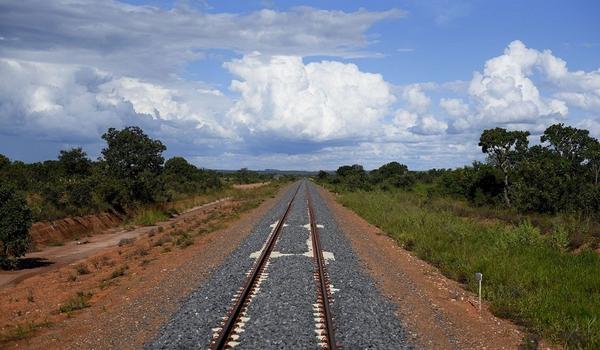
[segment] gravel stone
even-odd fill
[[[401,323],[393,313],[395,307],[380,295],[371,279],[361,270],[358,258],[352,250],[351,245],[337,225],[325,203],[309,181],[303,181],[276,245],[271,258],[267,270],[268,275],[250,304],[247,313],[248,320],[239,339],[238,349],[260,349],[319,348],[316,337],[312,306],[316,301],[316,290],[313,274],[313,259],[303,254],[308,251],[307,241],[309,237],[306,186],[310,189],[317,222],[325,227],[319,229],[323,250],[334,253],[335,261],[328,261],[327,268],[334,289],[334,302],[332,306],[337,341],[343,348],[358,349],[400,349],[411,348]],[[191,293],[171,320],[163,326],[153,341],[147,345],[146,349],[166,349],[207,348],[213,334],[212,329],[218,325],[232,303],[231,298],[243,284],[255,260],[249,255],[260,250],[272,229],[271,225],[279,219],[295,190],[294,186],[259,222],[244,242],[215,270],[209,281]]]

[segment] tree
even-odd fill
[[[377,171],[382,178],[389,178],[394,176],[403,175],[408,172],[408,167],[395,161],[388,163],[381,166]]]
[[[132,126],[119,130],[111,127],[102,137],[107,143],[107,148],[102,149],[102,152],[110,173],[121,179],[136,179],[143,171],[149,171],[156,174],[160,172],[164,159],[161,153],[167,149],[161,141],[152,139],[145,134],[141,128]]]
[[[322,170],[319,171],[317,176],[319,180],[323,180],[327,179],[329,175],[326,171]]]
[[[252,174],[251,173],[248,169],[249,168],[243,167],[245,168],[241,168],[237,173],[237,182],[241,184],[246,184],[252,182],[251,179]]]
[[[591,138],[586,148],[585,153],[585,157],[588,161],[588,165],[592,171],[592,174],[594,178],[594,185],[597,185],[598,183],[600,172],[600,143],[596,138]]]
[[[25,200],[22,196],[18,195],[13,187],[0,183],[0,265],[4,265],[8,263],[9,259],[19,257],[25,254],[31,243],[31,239],[28,232],[32,222],[32,213]]]
[[[541,137],[541,142],[548,142],[550,149],[551,149],[562,157],[569,160],[575,164],[580,164],[585,158],[585,152],[587,145],[591,140],[588,130],[579,129],[568,126],[565,126],[561,123],[552,125],[546,129]]]
[[[164,198],[164,185],[159,177],[164,160],[162,153],[167,148],[158,140],[154,140],[149,137],[138,127],[128,127],[121,130],[110,128],[102,137],[107,143],[107,147],[102,150],[108,176],[114,177],[117,181],[112,183],[118,186],[107,191],[113,199],[121,201],[116,205],[123,206],[135,201],[146,202],[154,202]]]
[[[366,190],[370,189],[370,185],[367,180],[368,180],[367,174],[364,169],[362,165],[355,164],[351,166],[346,165],[340,167],[336,170],[337,178],[338,182],[342,183],[346,188],[353,190],[360,190],[358,189]]]
[[[0,154],[0,170],[1,170],[7,167],[11,164],[10,159],[2,154]]]
[[[336,170],[336,174],[343,177],[352,175],[359,176],[363,176],[365,173],[364,169],[362,165],[355,164],[351,166],[347,165],[343,166],[341,166]]]
[[[506,205],[510,207],[511,203],[509,197],[509,176],[516,166],[519,160],[525,153],[527,149],[529,132],[525,131],[508,131],[502,128],[489,129],[484,130],[480,138],[479,146],[482,148],[482,152],[487,153],[491,164],[501,170],[504,176],[504,189],[503,194]]]
[[[60,164],[64,171],[65,175],[72,176],[82,176],[89,175],[90,172],[91,162],[87,157],[87,154],[80,148],[73,148],[69,150],[61,150],[58,159]]]
[[[187,160],[181,157],[173,157],[165,162],[164,168],[164,172],[169,175],[174,175],[183,178],[187,180],[192,180],[199,170],[193,165],[187,162]]]

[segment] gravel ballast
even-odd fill
[[[317,224],[324,226],[319,229],[323,251],[332,252],[335,260],[328,260],[327,268],[334,290],[334,301],[332,305],[337,342],[344,348],[379,349],[396,349],[409,348],[402,325],[392,311],[396,308],[379,294],[372,280],[361,270],[358,259],[343,233],[337,226],[324,201],[309,181],[303,181],[276,245],[266,271],[268,275],[248,307],[246,323],[235,348],[244,349],[265,349],[318,348],[312,309],[317,296],[313,275],[313,261],[308,252],[309,237],[306,186],[310,188]],[[270,232],[274,223],[279,219],[295,190],[295,185],[260,221],[245,240],[213,273],[212,277],[184,300],[179,311],[162,328],[153,341],[146,345],[147,349],[207,348],[213,335],[213,328],[218,325],[232,303],[231,298],[242,285],[255,260],[250,254],[260,251]]]

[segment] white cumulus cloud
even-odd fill
[[[276,134],[280,137],[318,141],[334,140],[355,137],[366,137],[375,133],[394,99],[389,86],[379,74],[361,72],[356,65],[330,61],[315,62],[304,64],[301,57],[293,56],[263,56],[259,54],[251,54],[225,64],[226,68],[239,79],[232,82],[231,89],[240,94],[240,98],[229,112],[229,116],[235,124],[244,126],[251,134],[262,133]]]
[[[566,115],[568,111],[567,104],[560,100],[541,96],[537,87],[530,77],[534,74],[534,69],[542,66],[540,51],[527,48],[521,41],[513,41],[505,50],[504,54],[486,61],[483,73],[475,72],[469,87],[469,94],[475,102],[479,115],[486,118],[488,122],[506,123],[511,122],[532,122],[541,117],[547,116]]]
[[[221,115],[230,104],[212,90],[179,89],[145,82],[138,79],[127,77],[114,77],[109,74],[90,67],[67,64],[56,64],[22,61],[0,58],[0,74],[3,78],[0,82],[0,124],[4,132],[14,133],[50,135],[45,137],[67,140],[88,139],[95,140],[110,127],[121,127],[129,125],[144,125],[150,128],[162,128],[161,122],[170,122],[170,127],[183,129],[196,128],[200,134],[226,138],[227,132],[215,122],[216,111],[201,106],[198,101],[210,102],[211,108],[220,110]]]
[[[440,99],[440,105],[448,114],[456,118],[452,125],[458,130],[488,127],[501,124],[511,127],[528,128],[535,130],[542,129],[549,124],[562,121],[569,116],[571,107],[593,112],[600,113],[600,70],[588,72],[569,70],[565,61],[553,55],[552,51],[528,48],[522,41],[515,40],[506,47],[503,54],[486,61],[483,72],[475,72],[470,82],[465,99]]]
[[[459,117],[466,116],[469,112],[469,106],[462,99],[452,98],[441,98],[440,102],[440,106],[450,115],[455,117]]]

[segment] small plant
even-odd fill
[[[568,246],[570,242],[569,239],[569,233],[561,225],[554,230],[547,236],[547,241],[549,245],[557,249],[561,250],[565,250]]]
[[[34,298],[33,291],[30,289],[28,289],[27,292],[27,300],[28,302],[32,303],[34,302]]]
[[[96,257],[92,258],[91,262],[94,267],[96,270],[100,269],[105,266],[113,266],[116,264],[115,263],[110,257],[105,255],[106,256]]]
[[[166,243],[172,242],[172,240],[171,236],[167,235],[162,235],[157,241],[153,243],[153,246],[161,246],[165,244]]]
[[[77,280],[77,276],[73,274],[69,274],[68,278],[67,276],[67,281],[71,282],[75,282]]]
[[[81,275],[89,274],[90,272],[86,264],[81,263],[81,264],[76,265],[75,269],[78,274]]]
[[[149,251],[147,247],[139,247],[135,250],[135,254],[141,257],[141,256],[145,256],[149,255]]]
[[[143,259],[140,264],[140,266],[145,266],[147,265],[154,260],[156,259]]]
[[[158,232],[160,232],[160,233],[164,232],[164,227],[163,226],[159,226],[158,228]]]
[[[135,240],[135,238],[131,237],[133,238],[125,238],[121,239],[118,243],[118,246],[121,247],[127,245],[131,245]]]
[[[79,290],[76,295],[67,300],[64,305],[59,306],[59,311],[62,313],[68,313],[85,308],[89,307],[90,305],[89,301],[93,295],[91,292],[85,293]]]
[[[22,324],[18,324],[11,328],[7,331],[0,334],[0,344],[12,341],[15,341],[28,338],[38,329],[44,327],[50,327],[51,323],[47,321],[39,323],[30,322]]]
[[[158,209],[154,208],[144,208],[138,211],[132,219],[132,223],[137,225],[150,226],[154,225],[158,222],[167,220],[168,216],[162,211]]]
[[[169,247],[164,247],[162,251],[163,253],[167,253],[171,252],[171,248]]]
[[[181,248],[185,248],[193,244],[194,242],[194,240],[186,234],[179,236],[176,241],[175,244]]]
[[[114,280],[107,279],[103,279],[105,280],[102,280],[99,286],[101,290],[103,290],[112,285],[116,283],[115,282]]]
[[[115,270],[111,273],[110,279],[114,279],[125,275],[127,268],[128,270],[128,265],[124,265]]]

